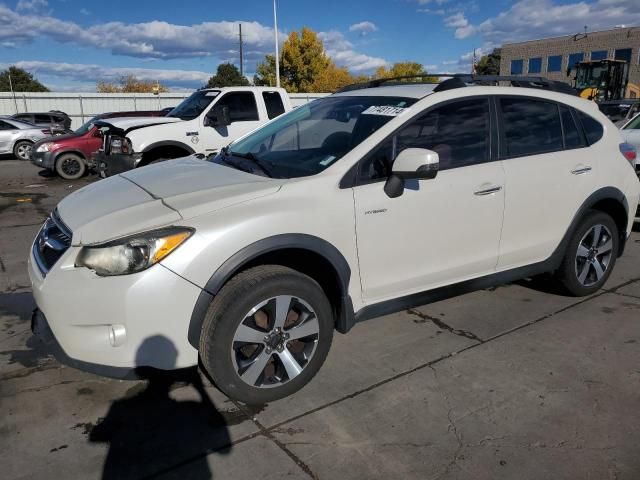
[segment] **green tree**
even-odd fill
[[[326,55],[323,44],[315,32],[307,27],[303,27],[300,33],[293,31],[283,45],[281,60],[283,84],[289,92],[310,92],[314,91],[312,87],[316,78],[334,62]]]
[[[332,61],[330,65],[316,76],[313,83],[310,88],[310,91],[315,92],[334,92],[343,87],[357,82],[357,80],[351,75],[346,67],[337,67]]]
[[[11,78],[11,85],[14,92],[49,92],[48,88],[34,78],[32,74],[22,69],[15,66],[11,66],[6,70],[0,72],[0,91],[6,92],[10,91],[9,75]]]
[[[421,78],[411,79],[407,79],[407,81],[416,81],[431,82],[435,83],[440,80],[436,77],[428,77],[427,73],[422,64],[415,62],[406,61],[402,62],[396,62],[388,69],[382,66],[377,69],[375,73],[375,78],[379,79],[421,75]]]
[[[261,86],[276,86],[275,65],[275,55],[269,55],[269,54],[265,56],[264,61],[258,63],[256,69],[256,73],[253,78],[254,85]]]
[[[315,32],[307,27],[303,27],[301,32],[292,31],[284,43],[280,57],[280,72],[281,86],[290,92],[318,92],[320,87],[328,88],[344,84],[348,70],[337,67],[324,50],[324,45]],[[257,85],[275,86],[275,56],[267,55],[264,61],[258,64],[253,82]],[[328,75],[335,75],[336,79],[331,79]]]
[[[232,86],[245,86],[249,85],[247,78],[241,75],[239,69],[234,65],[230,63],[224,63],[218,65],[216,74],[210,78],[206,86],[209,88]]]
[[[493,50],[490,54],[481,57],[481,59],[477,63],[475,69],[476,73],[480,75],[499,75],[500,73],[501,50],[497,48]]]

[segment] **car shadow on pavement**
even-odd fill
[[[232,451],[228,425],[234,418],[222,415],[216,408],[206,391],[197,367],[170,371],[162,371],[146,367],[136,368],[136,374],[144,381],[131,388],[124,397],[113,402],[107,414],[89,432],[89,441],[95,443],[107,443],[108,451],[104,464],[102,478],[106,480],[117,479],[142,478],[172,471],[175,467],[188,464],[191,479],[209,479],[214,477],[205,454],[212,452],[226,454]],[[177,352],[170,340],[162,336],[155,336],[144,340],[137,353],[137,359],[143,359],[151,352],[160,352],[173,358],[164,358],[175,365]],[[184,387],[194,388],[197,398],[193,398],[192,392],[185,391]]]

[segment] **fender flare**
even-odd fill
[[[601,188],[592,193],[582,204],[576,213],[562,240],[554,252],[551,258],[559,259],[558,264],[559,265],[566,249],[567,244],[571,236],[586,213],[590,209],[599,202],[605,200],[614,200],[621,204],[625,211],[628,221],[629,213],[629,206],[625,194],[617,188],[609,186]],[[619,232],[620,238],[620,247],[619,256],[623,255],[626,241],[626,232],[623,230]]]
[[[79,150],[74,148],[63,148],[61,149],[56,151],[54,157],[54,166],[58,159],[61,155],[70,153],[75,154],[82,158],[85,162],[86,164],[87,160],[87,159],[86,155]]]
[[[188,332],[188,339],[191,345],[198,349],[202,325],[208,308],[215,295],[219,292],[227,281],[244,265],[262,255],[274,251],[288,249],[298,249],[307,250],[321,256],[331,264],[338,276],[341,295],[340,315],[336,322],[336,328],[345,334],[353,324],[353,307],[348,293],[351,271],[348,263],[340,251],[334,246],[325,240],[311,235],[297,234],[281,234],[259,240],[245,247],[233,255],[220,266],[212,275],[201,292],[197,300],[190,320]]]
[[[145,153],[157,148],[168,146],[177,147],[181,148],[185,150],[190,154],[195,153],[195,150],[191,147],[183,142],[171,140],[164,140],[162,141],[154,142],[143,149],[141,153]]]

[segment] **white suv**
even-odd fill
[[[604,285],[623,249],[634,222],[629,208],[638,204],[640,186],[617,129],[592,102],[554,91],[515,87],[469,86],[447,80],[438,86],[418,84],[372,86],[335,94],[295,109],[232,143],[211,162],[189,157],[131,171],[85,187],[62,200],[36,238],[30,255],[29,272],[38,309],[34,315],[34,331],[55,341],[73,366],[122,377],[137,367],[172,369],[202,364],[217,386],[231,397],[247,403],[263,403],[294,393],[310,380],[327,357],[334,329],[345,333],[357,322],[470,290],[550,272],[570,295],[590,295]]]

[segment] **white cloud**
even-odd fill
[[[364,72],[371,71],[381,66],[385,66],[389,63],[382,58],[371,56],[354,51],[354,45],[343,36],[342,32],[334,31],[322,32],[318,33],[319,38],[323,41],[327,54],[340,66],[346,66],[351,72]]]
[[[354,32],[358,32],[361,36],[365,36],[369,33],[377,31],[378,27],[373,23],[369,21],[364,21],[352,25],[349,27],[349,31]]]
[[[608,29],[620,24],[635,25],[640,24],[640,11],[638,0],[585,0],[562,5],[558,0],[520,0],[504,11],[475,25],[455,20],[466,19],[463,15],[448,17],[444,24],[455,29],[455,38],[466,38],[472,35],[480,35],[485,42],[491,42],[497,45],[512,41],[518,41],[555,36],[568,35],[583,31],[584,25],[588,26],[589,31]]]
[[[233,21],[205,22],[188,26],[173,24],[162,21],[154,21],[132,24],[120,22],[112,22],[96,25],[86,28],[76,23],[55,18],[48,14],[42,15],[18,13],[0,4],[0,42],[4,40],[20,43],[28,43],[37,38],[44,37],[63,43],[69,43],[108,50],[115,54],[136,57],[169,59],[173,58],[202,57],[228,58],[230,52],[237,52],[238,24],[242,22],[244,43],[247,51],[259,51],[261,56],[272,51],[274,30],[257,22]],[[284,34],[279,35],[284,40]]]
[[[81,14],[86,16],[91,15],[91,11],[85,8],[81,8],[79,11]]]
[[[35,61],[22,61],[12,64],[37,75],[44,75],[58,79],[88,84],[93,86],[95,91],[95,82],[101,80],[109,82],[117,81],[122,76],[132,75],[142,80],[158,81],[163,84],[184,88],[197,88],[205,85],[212,74],[203,71],[181,70],[117,67],[107,68],[94,64],[81,64]],[[0,69],[7,69],[10,64],[0,64]]]
[[[446,26],[455,29],[454,37],[458,39],[463,39],[468,37],[474,34],[477,28],[470,24],[462,11],[448,17],[444,21]]]
[[[46,10],[48,6],[48,0],[19,0],[16,6],[16,11],[31,12],[42,12]]]

